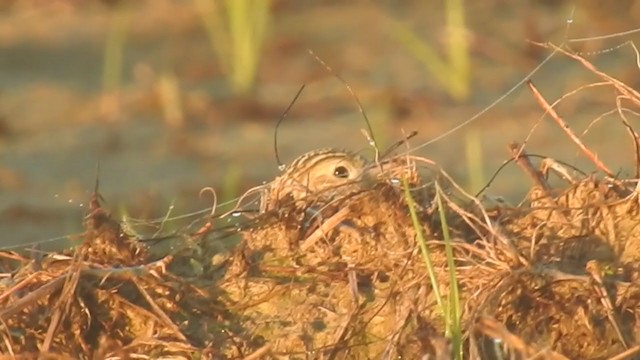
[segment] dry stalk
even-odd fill
[[[551,104],[551,107],[556,107],[560,103],[568,98],[578,94],[582,92],[583,90],[602,86],[607,86],[611,85],[610,82],[597,82],[583,85],[564,94],[558,99]],[[527,144],[532,137],[534,133],[536,128],[541,124],[544,117],[544,113],[535,123],[531,128],[527,135],[523,141],[523,147]],[[589,129],[588,127],[582,134],[583,137]]]
[[[16,292],[31,284],[33,280],[42,275],[38,272],[34,272],[21,281],[10,289],[1,294],[0,295],[0,302],[4,301],[7,297]]]
[[[47,296],[61,288],[64,284],[67,276],[68,275],[64,274],[57,277],[33,291],[11,304],[6,308],[0,310],[0,321],[7,321],[11,317],[30,305],[34,303],[39,299]]]
[[[533,84],[530,80],[527,84],[533,93],[540,106],[548,113],[549,113],[558,125],[568,136],[583,152],[595,165],[598,168],[609,176],[614,177],[613,173],[598,159],[597,155],[587,148],[577,135],[573,132],[563,119],[559,116],[555,110],[546,100]]]
[[[339,225],[346,219],[350,212],[350,209],[347,207],[343,207],[335,214],[325,221],[308,237],[304,240],[300,247],[303,252],[306,251],[315,245],[317,241],[324,237],[333,229],[340,226]]]
[[[131,280],[135,285],[153,311],[159,322],[165,325],[169,329],[173,332],[176,337],[181,340],[187,342],[187,339],[176,324],[173,323],[171,319],[156,303],[153,299],[144,288],[137,279],[133,278]]]
[[[59,299],[54,307],[55,309],[50,322],[45,338],[40,350],[47,352],[51,346],[54,336],[59,324],[68,313],[76,291],[80,277],[81,269],[81,264],[78,260],[78,253],[76,253],[74,260],[64,277],[65,281]]]
[[[640,107],[640,93],[619,80],[608,75],[598,70],[594,65],[578,54],[572,53],[551,43],[547,43],[545,44],[538,44],[544,47],[553,49],[553,50],[561,53],[579,62],[587,69],[606,81],[610,82],[614,87],[638,106]]]
[[[516,163],[530,178],[535,186],[539,187],[542,190],[545,197],[551,198],[551,188],[546,181],[541,172],[534,167],[530,161],[523,147],[516,143],[509,144],[509,150]]]

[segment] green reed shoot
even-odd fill
[[[469,97],[470,79],[470,64],[467,33],[464,10],[463,0],[444,0],[445,23],[447,38],[444,58],[439,55],[436,48],[423,40],[405,24],[398,22],[393,22],[392,33],[416,59],[420,61],[431,78],[435,79],[442,86],[453,99],[460,102],[464,101]]]
[[[462,359],[462,336],[460,299],[456,273],[452,243],[447,223],[446,216],[442,199],[442,192],[440,187],[436,181],[436,200],[438,205],[439,213],[445,246],[445,250],[449,275],[449,293],[445,300],[440,292],[440,288],[434,267],[429,252],[426,240],[422,231],[422,226],[418,218],[415,203],[410,192],[408,183],[405,178],[403,183],[405,198],[408,205],[413,226],[416,232],[416,236],[429,276],[435,298],[443,316],[445,327],[445,335],[452,339],[453,352],[456,359]]]
[[[446,328],[449,330],[447,335],[451,337],[453,351],[456,359],[462,359],[462,339],[461,310],[460,297],[456,273],[456,268],[454,258],[452,239],[450,235],[444,205],[442,200],[443,194],[442,190],[438,182],[435,182],[436,192],[436,201],[438,206],[439,216],[445,247],[445,251],[449,275],[449,295],[447,301],[448,312],[445,315]]]
[[[228,82],[233,92],[240,95],[246,94],[252,90],[256,80],[261,51],[265,40],[267,28],[271,17],[271,0],[195,0],[195,5],[201,15],[202,21],[218,60],[227,76]]]
[[[415,203],[409,189],[409,185],[406,179],[403,179],[403,184],[405,199],[409,208],[412,224],[416,233],[416,238],[418,242],[424,262],[426,266],[437,304],[443,315],[447,314],[446,307],[442,297],[436,276],[435,269],[431,260],[426,240],[422,231],[422,227],[418,218]]]
[[[126,4],[117,4],[112,11],[111,25],[108,31],[105,45],[103,63],[103,72],[102,77],[103,91],[108,93],[119,90],[122,79],[123,67],[124,49],[130,17],[129,9]]]

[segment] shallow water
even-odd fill
[[[390,18],[401,19],[426,39],[438,42],[443,35],[438,10],[414,1],[392,10],[375,4],[279,5],[264,51],[255,93],[247,97],[234,96],[225,88],[224,77],[193,9],[174,1],[143,2],[132,8],[122,67],[120,112],[106,111],[102,94],[103,45],[113,13],[106,7],[61,1],[48,6],[4,6],[0,38],[0,244],[8,245],[24,244],[82,231],[82,218],[95,183],[96,168],[99,163],[100,192],[116,216],[124,214],[138,218],[162,217],[173,202],[175,215],[208,208],[210,200],[198,198],[199,190],[213,185],[226,200],[279,174],[273,150],[273,126],[303,82],[309,85],[279,130],[280,155],[286,162],[313,148],[331,146],[359,150],[367,148],[362,117],[345,87],[306,53],[309,47],[347,79],[365,107],[379,140],[387,145],[415,129],[420,134],[410,142],[414,147],[443,133],[470,118],[527,75],[547,53],[531,56],[525,41],[533,35],[532,25],[542,40],[555,40],[563,33],[567,6],[503,7],[500,13],[480,5],[469,5],[469,24],[475,37],[471,98],[464,104],[455,104],[411,55],[392,38],[386,25]],[[468,152],[481,154],[484,181],[508,158],[507,145],[514,141],[522,142],[543,113],[523,86],[471,126],[417,152],[434,160],[464,185],[468,183]],[[633,155],[630,141],[619,121],[612,116],[600,122],[585,140],[612,169],[633,173]],[[557,56],[532,78],[549,101],[596,78],[574,62]],[[527,143],[529,151],[560,158],[589,171],[593,169],[558,127],[545,118]],[[562,104],[559,109],[575,131],[583,131],[596,116],[615,107],[614,94],[605,88],[599,92],[585,92]],[[633,79],[638,70],[629,47],[594,56],[589,58],[620,79]],[[172,126],[163,113],[159,84],[168,74],[176,78],[184,115],[183,123]],[[527,178],[510,166],[489,191],[517,201],[529,185]],[[575,33],[607,32],[585,12],[575,19]],[[593,45],[605,48],[619,45],[624,39]],[[468,150],[474,136],[479,147]],[[619,14],[618,27],[626,24]]]

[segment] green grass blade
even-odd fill
[[[409,185],[406,179],[403,179],[403,184],[405,199],[409,208],[412,224],[416,232],[416,237],[419,244],[425,265],[426,265],[430,280],[436,300],[438,306],[442,312],[443,316],[447,313],[440,289],[433,264],[431,260],[426,240],[422,231],[422,228],[417,215],[415,203],[409,190]]]
[[[439,215],[445,246],[445,251],[449,275],[449,294],[447,300],[448,313],[445,315],[447,318],[446,322],[450,331],[448,334],[452,340],[453,349],[456,359],[462,359],[462,341],[461,312],[460,297],[456,273],[456,268],[454,259],[453,246],[447,222],[445,210],[442,199],[442,191],[437,181],[435,182],[436,190],[436,200],[438,207]]]

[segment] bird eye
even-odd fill
[[[337,166],[334,170],[334,176],[338,178],[348,178],[349,176],[349,170],[344,166]]]

